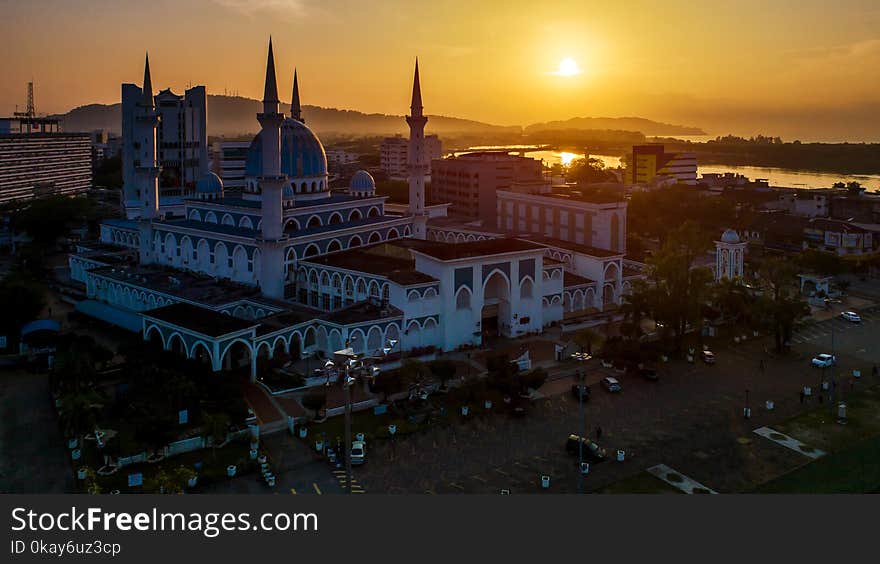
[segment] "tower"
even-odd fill
[[[269,43],[263,101],[263,111],[256,116],[261,125],[262,159],[261,174],[259,178],[261,193],[261,210],[262,220],[260,248],[261,252],[260,277],[259,281],[263,294],[270,298],[284,299],[284,251],[281,240],[283,235],[282,216],[282,192],[287,180],[281,171],[281,126],[285,117],[280,111],[272,41],[270,37]]]
[[[157,157],[157,131],[159,123],[159,117],[154,104],[148,53],[145,58],[144,75],[141,100],[139,104],[136,119],[136,127],[138,139],[140,146],[136,167],[141,206],[141,219],[150,220],[158,217],[159,204],[158,181],[160,170]]]
[[[721,239],[715,242],[716,248],[716,256],[715,279],[717,281],[724,279],[735,279],[743,277],[744,273],[744,256],[747,245],[747,242],[741,241],[735,230],[727,229],[722,235]]]
[[[291,118],[302,123],[306,123],[302,117],[300,98],[296,69],[294,69],[293,86],[291,106]]]
[[[428,118],[424,116],[421,96],[418,60],[416,59],[414,75],[410,115],[406,119],[410,129],[410,134],[408,146],[407,165],[409,188],[409,212],[413,217],[413,237],[417,239],[425,239],[427,218],[425,211],[425,180],[429,164],[425,162],[424,139],[424,129]]]

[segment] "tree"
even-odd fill
[[[320,418],[320,412],[324,407],[326,405],[327,399],[326,391],[322,388],[308,393],[303,397],[302,402],[304,408],[309,409],[313,411],[316,419]]]
[[[756,305],[758,311],[763,312],[765,324],[771,326],[774,333],[776,350],[781,353],[791,338],[794,325],[797,321],[810,314],[809,307],[800,296],[799,286],[797,282],[797,266],[781,257],[772,257],[767,259],[759,266],[760,286],[763,292]]]
[[[428,367],[433,377],[437,379],[440,383],[441,387],[445,388],[448,381],[454,377],[457,371],[455,364],[451,361],[444,359],[439,359],[429,362]]]
[[[710,295],[713,303],[720,311],[725,318],[731,319],[735,322],[749,322],[751,311],[751,298],[746,289],[738,280],[726,278],[719,281],[712,286]]]
[[[203,428],[206,436],[212,438],[212,456],[216,459],[216,449],[220,443],[226,440],[228,434],[229,422],[229,417],[223,413],[205,413],[203,417]]]
[[[685,334],[690,324],[700,324],[702,320],[702,310],[712,278],[711,270],[704,267],[697,267],[695,263],[698,256],[706,251],[710,243],[710,238],[694,223],[689,221],[672,231],[660,251],[648,261],[649,268],[647,284],[634,286],[632,300],[647,303],[655,320],[666,325],[672,332],[674,351],[681,353]]]
[[[592,346],[601,342],[603,338],[602,335],[593,329],[589,328],[585,328],[576,332],[572,340],[580,347],[582,352],[586,349],[587,354],[592,355]]]
[[[10,274],[0,282],[0,323],[0,334],[11,336],[17,336],[23,325],[37,318],[45,306],[45,289],[43,285],[25,273],[16,271]]]

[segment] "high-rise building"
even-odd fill
[[[12,118],[0,118],[0,203],[51,195],[73,195],[89,190],[92,182],[92,158],[90,137],[88,133],[62,133],[57,120],[32,116],[17,116]]]
[[[196,181],[209,170],[209,160],[207,140],[207,98],[204,86],[196,86],[185,91],[183,96],[175,94],[168,89],[161,91],[154,96],[149,92],[158,122],[155,141],[160,172],[160,198],[180,196],[194,190]],[[122,84],[123,189],[125,210],[128,217],[136,217],[142,195],[138,193],[137,181],[138,155],[147,140],[138,133],[148,132],[137,123],[144,118],[139,116],[138,107],[144,102],[145,90],[133,84]]]
[[[214,171],[221,179],[226,190],[231,191],[239,191],[244,189],[245,183],[247,154],[251,141],[229,141],[227,142],[219,142],[214,144]]]
[[[496,203],[496,190],[509,190],[519,184],[544,183],[542,165],[539,160],[510,154],[504,151],[479,151],[433,161],[430,197],[432,202],[451,203],[450,213],[457,216],[483,220],[483,225],[489,227],[494,226],[497,218]]]
[[[385,137],[380,147],[380,167],[391,179],[406,179],[408,174],[408,156],[409,140],[401,136]],[[431,176],[431,161],[442,158],[442,143],[437,135],[425,135],[422,144],[425,160],[428,164],[427,176]]]
[[[625,179],[626,184],[635,184],[648,185],[664,179],[674,182],[695,185],[697,181],[697,159],[695,153],[666,153],[663,145],[654,144],[635,145],[627,163]]]

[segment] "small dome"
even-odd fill
[[[281,172],[291,179],[297,179],[309,177],[322,176],[327,174],[327,163],[326,154],[322,144],[313,131],[300,121],[289,118],[283,122],[281,129]],[[245,168],[245,175],[251,177],[257,177],[261,175],[262,167],[262,131],[254,137],[248,150]]]
[[[216,174],[212,172],[207,172],[199,178],[196,184],[196,193],[205,194],[223,193],[223,183],[220,177]]]
[[[365,170],[358,170],[352,177],[350,183],[350,190],[363,192],[366,191],[375,191],[375,181],[371,174]]]
[[[740,239],[737,233],[732,229],[728,229],[723,232],[721,239],[721,242],[726,243],[739,243]]]

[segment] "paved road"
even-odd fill
[[[43,374],[30,374],[23,371],[4,368],[0,370],[0,493],[59,493],[72,492],[74,488],[72,470],[63,438],[58,428],[58,421],[51,403],[47,376]]]
[[[793,334],[792,342],[799,348],[811,354],[828,353],[832,352],[832,339],[835,353],[840,355],[870,363],[880,363],[880,339],[877,334],[880,329],[880,305],[859,311],[862,323],[853,323],[837,317],[803,327]]]

